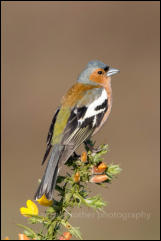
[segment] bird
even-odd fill
[[[35,194],[34,199],[36,200],[40,199],[44,195],[49,200],[53,200],[53,192],[55,188],[58,173],[62,164],[66,162],[81,144],[88,140],[95,134],[98,132],[108,118],[111,111],[112,103],[112,98],[111,77],[119,72],[119,70],[111,67],[98,60],[92,60],[87,65],[77,78],[77,82],[71,87],[63,97],[53,117],[47,136],[47,145],[45,154],[42,163],[43,165],[50,152],[50,156],[43,177]]]

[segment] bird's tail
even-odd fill
[[[55,187],[57,178],[58,170],[58,163],[63,152],[63,146],[59,145],[60,144],[55,144],[52,151],[51,155],[46,168],[45,173],[38,188],[36,193],[34,197],[35,200],[40,199],[45,193],[46,198],[49,200],[53,199],[52,198],[52,194]]]

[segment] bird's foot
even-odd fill
[[[93,153],[97,153],[101,151],[101,148],[94,148],[95,142],[92,142],[91,140],[87,140],[84,142],[86,150],[88,151],[89,150]]]

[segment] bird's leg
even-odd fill
[[[95,142],[93,142],[89,139],[87,140],[85,140],[84,143],[85,147],[87,151],[89,150],[94,153],[96,153],[100,152],[101,149],[99,148],[94,148]]]

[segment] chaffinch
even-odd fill
[[[111,111],[112,101],[111,76],[119,72],[119,70],[112,68],[105,64],[97,60],[89,62],[85,69],[82,71],[77,80],[77,83],[70,88],[62,99],[60,106],[56,111],[53,118],[48,134],[47,139],[47,148],[43,160],[42,164],[44,163],[50,151],[51,152],[45,172],[37,191],[35,195],[36,200],[41,198],[44,194],[50,201],[52,198],[52,194],[55,187],[59,168],[61,163],[65,163],[73,153],[78,147],[82,143],[88,139],[98,131],[107,119]]]

